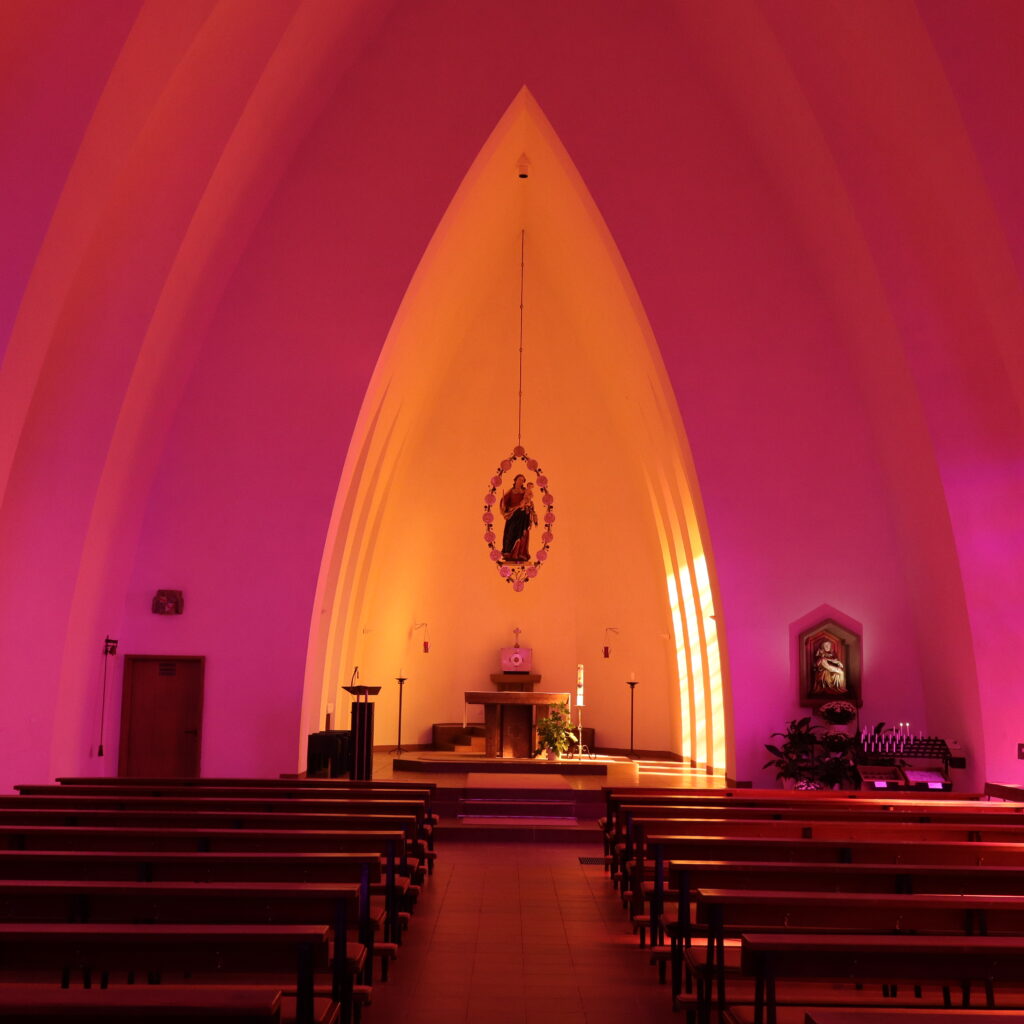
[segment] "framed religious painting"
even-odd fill
[[[815,708],[827,702],[838,700],[848,701],[858,707],[862,706],[861,679],[861,667],[862,661],[861,638],[832,619],[826,619],[798,635],[800,706]]]

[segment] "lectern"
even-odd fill
[[[350,778],[354,780],[368,780],[372,778],[372,765],[374,722],[374,705],[368,698],[376,695],[382,690],[380,686],[355,685],[341,687],[355,698],[351,706],[352,768]]]

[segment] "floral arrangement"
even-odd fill
[[[853,721],[857,715],[856,705],[848,701],[836,700],[824,703],[817,708],[818,714],[831,724],[842,725]]]
[[[819,791],[825,788],[824,784],[819,781],[804,779],[800,779],[794,785],[794,790],[803,791]]]
[[[572,727],[571,714],[568,702],[552,705],[549,716],[540,718],[536,724],[538,743],[534,756],[549,752],[560,758],[579,740]]]

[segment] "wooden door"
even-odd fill
[[[198,777],[200,773],[201,731],[203,692],[204,657],[127,655],[125,659],[119,756],[119,775],[123,777]]]

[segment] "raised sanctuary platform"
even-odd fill
[[[407,752],[392,762],[392,770],[416,773],[455,773],[464,772],[498,774],[516,773],[537,776],[604,776],[610,784],[636,784],[637,762],[622,756],[567,757],[556,760],[541,758],[495,758],[480,754],[460,754],[444,751],[424,751]]]

